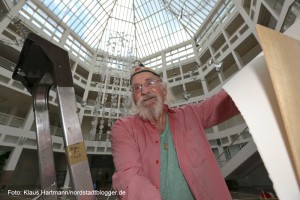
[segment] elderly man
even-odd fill
[[[116,172],[113,176],[113,186],[115,190],[121,191],[125,191],[120,198],[131,200],[156,200],[160,199],[169,200],[186,200],[197,199],[224,200],[231,199],[231,197],[206,137],[204,130],[230,118],[239,112],[232,100],[223,90],[209,99],[205,100],[200,104],[192,104],[179,108],[171,109],[165,103],[167,96],[167,85],[161,79],[158,73],[150,68],[142,66],[133,69],[130,79],[134,103],[136,107],[137,113],[119,120],[113,126],[111,135],[112,151]]]

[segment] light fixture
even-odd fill
[[[82,100],[81,105],[81,107],[85,107],[87,103],[87,101],[86,100]]]
[[[189,72],[190,76],[193,81],[198,82],[205,81],[204,79],[198,78],[199,74],[199,73],[198,69],[201,68],[200,65],[197,64],[196,66],[192,67],[190,71]]]
[[[223,62],[218,62],[220,63],[214,63],[214,66],[217,72],[221,72]]]
[[[209,67],[211,65],[213,65],[216,71],[216,72],[220,73],[222,69],[223,62],[221,61],[222,62],[213,59],[209,59],[208,62]]]
[[[144,67],[144,66],[141,61],[137,60],[135,60],[134,63],[134,67]]]
[[[177,74],[173,65],[173,75],[176,76]]]
[[[133,48],[133,40],[130,35],[126,34],[124,33],[126,32],[111,32],[110,34],[109,32],[109,37],[106,43],[107,51],[110,54],[115,55],[119,57],[123,56],[126,57],[132,57],[134,53]]]
[[[189,93],[185,90],[184,91],[182,94],[185,100],[188,101],[191,94]]]
[[[182,2],[181,0],[181,5],[178,5],[176,1],[176,3],[172,2],[174,0],[160,0],[160,4],[162,5],[163,9],[167,10],[171,15],[175,16],[178,21],[180,21],[183,17],[188,18],[189,18],[197,11],[197,7],[202,5],[200,5],[200,4],[194,8],[190,7],[189,8],[186,4],[186,0]],[[180,7],[180,9],[177,8]]]
[[[16,30],[16,31],[21,37],[20,39],[10,40],[8,40],[0,39],[0,43],[11,46],[15,46],[22,47],[26,38],[29,33],[28,32],[24,26],[21,22],[23,22],[18,17],[14,17],[7,13],[2,10],[0,10],[0,18],[4,17],[3,16],[8,18],[12,23],[11,24],[15,26]]]
[[[121,89],[129,87],[129,80],[123,77],[128,77],[132,68],[132,52],[133,54],[132,42],[129,36],[123,32],[115,32],[109,34],[109,37],[106,43],[108,54],[104,56],[99,67],[98,72],[99,79],[96,83],[97,90],[97,95],[93,109],[93,113],[94,118],[91,122],[92,127],[90,131],[90,134],[94,140],[102,140],[100,141],[108,140],[111,128],[117,118],[125,116],[129,114],[129,107],[128,105],[130,93]],[[134,61],[134,66],[139,66],[144,65],[138,60]]]

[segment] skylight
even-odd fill
[[[138,58],[142,58],[163,50],[186,41],[192,39],[199,28],[216,4],[217,0],[125,0],[79,0],[75,1],[67,0],[39,0],[43,5],[59,19],[58,26],[67,27],[84,42],[93,49],[98,52],[107,52],[117,56]]]

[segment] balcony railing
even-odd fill
[[[249,130],[247,126],[243,131],[241,131],[238,135],[224,150],[216,159],[220,167],[221,168],[227,164],[233,157],[239,153],[244,146],[246,146],[249,141],[249,140],[245,140],[245,142],[241,142],[240,138],[245,137],[243,138],[249,139]],[[237,146],[239,149],[234,148],[235,150],[236,151],[232,151],[232,150],[234,146]],[[252,141],[252,137],[250,137],[250,141],[251,139]],[[239,141],[240,143],[238,143]]]
[[[19,128],[23,128],[25,121],[25,119],[18,117],[10,115],[4,113],[0,113],[0,124],[12,127]]]

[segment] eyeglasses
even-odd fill
[[[146,79],[144,84],[135,84],[131,86],[131,89],[133,93],[140,93],[142,91],[142,87],[145,87],[151,89],[149,88],[153,88],[157,86],[159,82],[160,84],[161,80],[153,79]]]

